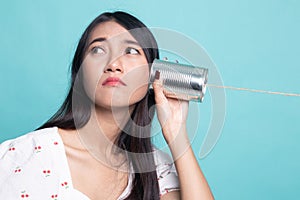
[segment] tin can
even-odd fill
[[[195,101],[202,102],[206,91],[206,86],[208,75],[208,69],[206,68],[183,64],[176,63],[155,59],[152,65],[150,75],[150,82],[153,83],[155,79],[155,75],[156,71],[160,71],[160,80],[162,81],[164,93],[167,97],[190,101]]]

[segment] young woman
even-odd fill
[[[155,58],[159,58],[158,48],[154,37],[141,21],[125,12],[102,13],[87,27],[78,44],[72,64],[72,80],[69,92],[62,106],[52,118],[37,130],[15,139],[3,142],[0,148],[0,197],[6,199],[129,199],[157,200],[180,199],[214,199],[190,146],[186,130],[186,120],[189,102],[166,98],[159,80],[159,72],[156,73],[156,79],[151,90],[148,81],[151,64]],[[155,106],[164,137],[169,146],[174,159],[174,163],[163,153],[152,146],[151,141],[150,126],[154,113]]]

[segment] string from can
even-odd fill
[[[298,93],[290,93],[274,91],[263,90],[255,89],[245,88],[229,86],[224,86],[212,84],[206,84],[207,87],[219,88],[226,89],[236,90],[241,91],[245,91],[257,93],[263,93],[275,95],[292,96],[300,97],[300,94]]]

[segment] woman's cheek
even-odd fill
[[[100,79],[102,74],[98,67],[93,66],[94,63],[91,63],[87,61],[84,61],[81,67],[82,69],[83,85],[86,92],[86,93],[91,100],[95,99],[95,95],[96,93],[97,87],[99,84]]]
[[[130,101],[133,102],[131,101],[137,102],[143,98],[146,94],[148,90],[148,85],[146,84],[142,84],[144,85],[140,85],[140,87],[136,88],[135,87],[133,91],[132,89],[132,92],[130,96]]]
[[[143,73],[139,73],[135,78],[132,78],[133,82],[131,85],[130,92],[130,102],[133,103],[140,101],[146,94],[149,88],[149,72],[147,71],[143,71]]]

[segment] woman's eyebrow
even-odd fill
[[[107,41],[107,38],[103,37],[98,37],[100,38],[95,38],[95,39],[91,41],[93,42],[90,42],[89,46],[94,43],[96,42],[100,42]],[[127,39],[122,42],[126,44],[131,44],[139,46],[141,45],[137,42],[138,41]]]
[[[124,43],[127,44],[131,44],[135,45],[140,46],[140,45],[137,41],[131,40],[124,40]]]
[[[107,40],[107,39],[103,37],[98,37],[100,38],[96,38],[91,42],[90,42],[89,46],[94,43],[97,42],[102,42]]]

